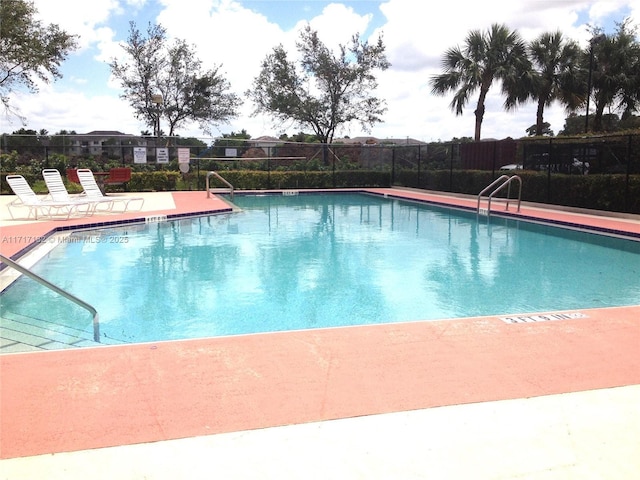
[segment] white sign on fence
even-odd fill
[[[169,163],[169,149],[165,147],[158,147],[160,148],[156,148],[156,159],[157,163]]]
[[[179,148],[177,149],[178,153],[178,161],[180,164],[185,163],[189,164],[190,158],[190,149],[188,148]]]
[[[134,163],[138,164],[142,164],[147,163],[147,154],[146,147],[134,147],[133,149],[134,159]]]

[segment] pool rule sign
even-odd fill
[[[189,172],[190,150],[189,148],[177,148],[178,156],[179,170],[183,173]]]
[[[139,164],[143,164],[147,162],[147,156],[146,147],[134,147],[133,149],[134,159],[134,163]]]
[[[157,163],[161,163],[164,164],[169,163],[169,149],[165,147],[159,147],[157,148],[156,149],[156,159]]]

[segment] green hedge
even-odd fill
[[[325,188],[374,187],[388,187],[390,183],[390,173],[358,170],[354,171],[276,171],[270,172],[260,171],[231,170],[223,172],[223,177],[237,189],[242,190]],[[218,179],[210,178],[210,186],[215,187],[224,186]],[[200,188],[204,188],[204,180],[206,173],[201,174]]]
[[[522,180],[522,200],[526,201],[583,208],[640,214],[640,175],[630,175],[627,182],[627,176],[610,174],[580,175],[548,174],[543,172],[517,171]],[[398,171],[395,176],[395,184],[431,190],[476,195],[503,172],[460,170],[431,170],[421,172],[419,178],[416,171]]]
[[[145,191],[174,191],[178,189],[178,183],[181,178],[181,173],[173,171],[157,171],[155,172],[132,172],[130,181],[125,187],[127,190],[140,192]]]
[[[462,170],[431,170],[419,172],[407,170],[397,171],[393,177],[391,172],[363,170],[321,171],[262,171],[230,170],[223,172],[224,178],[239,190],[371,187],[389,187],[393,181],[394,185],[420,188],[430,190],[476,195],[502,172]],[[523,183],[522,200],[584,208],[640,214],[640,175],[631,175],[627,181],[627,175],[576,175],[548,174],[540,172],[518,171]],[[194,172],[184,175],[179,171],[133,172],[131,180],[124,189],[131,191],[169,191],[193,189],[204,190],[206,171],[200,171],[199,175]],[[29,171],[16,172],[23,175],[36,192],[43,193],[47,191],[40,174]],[[9,173],[2,173],[0,187],[1,193],[11,193],[4,177]],[[67,183],[68,189],[74,193],[81,191],[80,185]],[[211,187],[223,186],[219,180],[211,178]]]

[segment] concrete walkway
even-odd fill
[[[640,386],[631,386],[566,394],[435,408],[181,439],[76,452],[51,454],[0,461],[0,478],[28,480],[67,480],[72,479],[117,480],[234,479],[346,479],[432,479],[595,480],[599,479],[630,480],[637,478],[640,472]]]
[[[548,322],[507,324],[495,317],[424,322],[131,345],[0,355],[0,479],[173,479],[177,478],[378,479],[633,479],[640,476],[640,297],[638,307],[584,310],[585,317]],[[149,214],[210,211],[229,207],[219,199],[206,200],[204,192],[150,193],[144,209]],[[640,232],[637,219],[554,211],[527,207],[522,215],[630,232]],[[0,236],[41,235],[65,222],[14,222],[2,219]],[[394,189],[381,189],[385,194],[453,204],[472,201]],[[0,248],[11,255],[26,246],[3,243]],[[132,214],[91,219],[94,223],[142,215]],[[76,218],[67,225],[80,225],[88,221]]]

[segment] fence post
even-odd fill
[[[418,168],[417,183],[417,187],[420,188],[421,182],[421,145],[419,145],[417,146],[418,150],[418,156],[417,154],[418,163]]]
[[[629,194],[631,166],[631,155],[632,137],[630,133],[627,138],[628,138],[626,152],[626,161],[627,165],[626,174],[624,202],[624,210],[628,212],[630,211],[629,198]]]
[[[492,153],[492,178],[495,178],[496,163],[497,149],[498,142],[499,141],[495,140],[491,143],[493,144]]]
[[[335,154],[333,151],[331,156],[332,166],[332,176],[333,188],[337,187],[336,186],[336,171],[335,158]],[[328,153],[329,148],[327,144],[325,144],[324,147],[323,154],[326,156]]]
[[[271,176],[270,178],[271,167],[270,162],[272,153],[271,151],[271,147],[268,147],[267,166],[267,188],[270,189],[271,187]]]
[[[395,182],[395,174],[396,154],[396,150],[395,146],[392,146],[392,162],[391,181],[391,185],[390,185],[392,188]]]
[[[196,190],[200,190],[200,161],[201,151],[200,147],[197,148],[196,159],[196,174],[197,172],[196,179]]]
[[[48,168],[49,168],[49,158],[48,151],[49,141],[43,138],[42,143],[44,147],[45,161],[45,167]]]
[[[452,142],[450,150],[450,174],[449,181],[450,179],[449,186],[449,192],[452,192],[453,178],[453,163],[454,149],[454,145]]]
[[[552,182],[551,184],[552,174],[551,176],[552,169],[551,165],[556,161],[555,159],[556,155],[553,154],[554,150],[552,143],[553,143],[553,140],[550,136],[548,143],[548,150],[547,179],[548,183],[547,196],[547,201],[551,204],[552,192]]]

